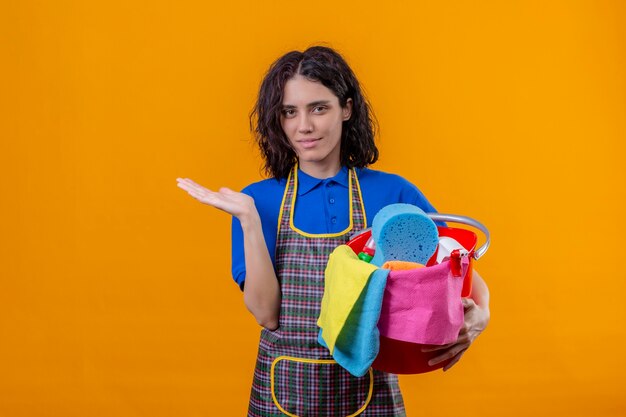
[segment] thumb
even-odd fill
[[[476,304],[475,303],[472,299],[468,298],[462,298],[462,303],[465,310],[473,308]]]
[[[218,190],[221,192],[227,194],[233,194],[236,192],[227,187],[222,187]]]

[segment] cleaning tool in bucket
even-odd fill
[[[457,223],[474,227],[486,235],[486,241],[480,248],[476,249],[478,238],[476,234],[470,230],[459,228],[443,226],[437,226],[440,242],[444,237],[449,237],[461,244],[464,249],[469,253],[462,252],[463,255],[468,257],[470,264],[464,277],[464,283],[462,293],[462,297],[468,297],[471,293],[471,283],[473,262],[483,256],[490,244],[490,235],[488,229],[483,225],[474,219],[464,216],[450,214],[428,213],[427,215],[434,221]],[[363,230],[356,232],[346,244],[357,254],[361,252],[365,243],[369,240],[372,235],[372,229],[368,228]],[[429,267],[437,264],[438,247],[434,254],[425,265]]]
[[[436,224],[427,216],[425,212],[415,205],[398,203],[385,206],[375,216],[372,223],[372,237],[375,243],[375,252],[371,263],[381,267],[386,261],[398,260],[425,264],[434,254],[438,244],[438,234]]]
[[[487,236],[486,243],[476,250],[477,235],[468,230],[449,227],[438,227],[439,236],[452,238],[463,246],[463,249],[453,249],[445,261],[437,265],[437,252],[429,260],[426,267],[412,271],[390,271],[387,281],[378,327],[380,332],[379,353],[371,366],[375,369],[400,374],[413,374],[431,371],[445,366],[449,360],[430,367],[427,362],[441,353],[437,352],[421,352],[422,347],[449,343],[455,341],[463,321],[463,312],[461,298],[471,294],[471,275],[472,263],[485,253],[490,243],[489,231],[480,223],[467,217],[447,214],[429,214],[431,220],[453,222],[470,225],[482,231]],[[360,245],[369,238],[370,230],[353,237],[348,244],[355,253],[361,250]],[[433,304],[428,298],[418,294],[438,297],[441,305]],[[393,243],[387,242],[388,249],[393,249]],[[441,308],[442,305],[450,307],[450,311]]]
[[[362,376],[367,372],[379,351],[380,338],[377,324],[379,320],[387,278],[391,270],[379,268],[372,258],[372,263],[367,263],[369,258],[357,257],[349,246],[341,245],[330,254],[325,273],[325,287],[318,324],[320,328],[318,340],[321,345],[326,346],[337,362],[355,376]],[[433,256],[437,243],[437,229],[432,220],[418,207],[406,204],[397,204],[384,207],[373,220],[373,237],[377,242],[375,255],[382,263],[395,265],[398,270],[406,269],[409,264],[412,271]],[[360,254],[373,247],[370,237],[360,250]],[[402,248],[395,244],[389,245],[399,239],[403,241]]]

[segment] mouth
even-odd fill
[[[304,138],[306,139],[297,140],[297,141],[303,148],[308,149],[309,149],[315,146],[317,142],[321,140],[321,138]]]

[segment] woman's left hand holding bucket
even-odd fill
[[[459,333],[457,341],[446,345],[438,346],[430,346],[422,349],[423,352],[430,352],[440,350],[444,350],[441,354],[429,361],[429,365],[433,366],[441,362],[452,359],[447,365],[443,367],[443,371],[446,371],[456,364],[474,341],[486,327],[489,320],[489,315],[488,310],[479,306],[470,298],[463,298],[462,301],[464,309],[464,324]]]

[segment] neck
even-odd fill
[[[335,176],[341,170],[341,166],[338,160],[336,163],[328,164],[312,163],[305,161],[299,161],[299,168],[305,173],[315,178],[322,179],[330,178]]]

